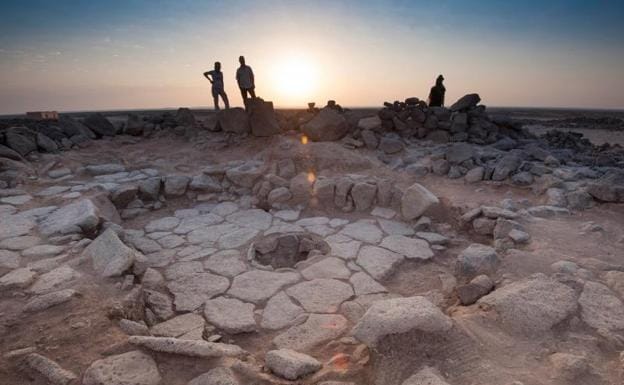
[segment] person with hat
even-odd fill
[[[439,75],[436,80],[436,85],[431,88],[429,96],[429,107],[440,107],[444,106],[444,102],[445,94],[446,90],[443,84],[444,78],[442,75]]]

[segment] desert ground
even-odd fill
[[[624,383],[624,117],[623,112],[485,108],[473,93],[447,108],[429,108],[415,98],[374,109],[343,109],[332,104],[320,109],[277,110],[263,101],[218,113],[208,110],[134,111],[62,114],[60,121],[29,121],[17,116],[0,119],[0,355],[1,384],[168,385],[302,384],[335,385],[618,385]]]

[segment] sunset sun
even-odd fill
[[[287,102],[306,100],[315,89],[319,80],[317,66],[312,60],[301,55],[289,55],[276,62],[273,72],[273,83],[276,91],[280,97],[286,99]]]

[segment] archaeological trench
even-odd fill
[[[0,125],[0,384],[173,385],[317,384],[322,385],[529,385],[553,384],[622,385],[624,379],[624,149],[613,144],[596,145],[578,134],[556,129],[537,137],[516,121],[488,113],[477,94],[469,94],[447,108],[430,108],[416,98],[385,104],[381,110],[347,110],[332,102],[320,109],[274,111],[272,104],[257,98],[245,109],[235,108],[216,113],[187,110],[125,114],[62,114],[58,121],[3,119]]]

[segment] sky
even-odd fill
[[[467,93],[480,93],[484,105],[497,106],[624,108],[624,0],[427,1],[327,1],[265,0],[261,1],[129,0],[74,0],[22,1],[4,0],[0,4],[0,114],[40,110],[68,111],[213,106],[209,82],[201,75],[217,61],[222,63],[226,91],[233,107],[243,104],[235,79],[238,57],[243,54],[256,75],[256,94],[280,107],[304,107],[311,100],[322,106],[329,98],[350,107],[379,106],[385,101],[402,100],[413,95],[425,99],[438,74],[444,74],[448,104]]]

